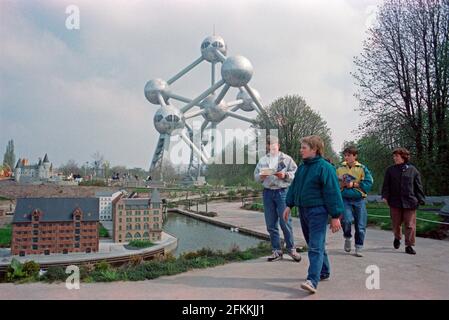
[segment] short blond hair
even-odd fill
[[[311,135],[311,136],[304,137],[300,140],[301,144],[307,144],[311,149],[315,149],[317,154],[318,155],[323,156],[324,154],[324,143],[320,136],[315,135]]]

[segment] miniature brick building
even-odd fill
[[[157,189],[153,189],[150,198],[120,198],[115,205],[113,217],[114,221],[114,242],[128,242],[134,240],[144,240],[157,241],[161,240],[162,226],[162,208],[160,195]]]
[[[12,235],[11,252],[13,255],[44,254],[78,252],[98,252],[99,246],[99,236],[98,232],[99,222],[99,209],[98,198],[21,198],[17,200],[12,226]]]

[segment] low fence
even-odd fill
[[[449,217],[449,196],[430,196],[426,198],[426,205],[439,205],[443,204],[443,207],[440,209],[420,209],[423,211],[427,211],[432,212],[441,216]],[[383,203],[382,197],[379,195],[368,195],[367,200],[370,203]],[[242,206],[254,203],[255,200],[262,199],[262,197],[242,197]],[[416,219],[420,221],[426,221],[424,222],[434,223],[442,225],[449,225],[449,222],[434,221],[418,217]],[[390,216],[384,216],[378,215],[368,214],[368,216],[384,218],[390,218]]]

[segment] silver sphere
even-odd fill
[[[217,123],[222,121],[226,116],[226,104],[223,99],[218,105],[215,102],[216,97],[214,95],[210,95],[202,101],[200,107],[205,110],[203,117],[210,122]]]
[[[157,131],[161,134],[172,134],[175,130],[184,128],[185,124],[185,120],[181,111],[175,107],[171,105],[164,106],[157,110],[155,114],[153,119],[154,125]]]
[[[221,68],[221,73],[222,77],[227,84],[233,87],[240,87],[245,85],[251,80],[253,73],[253,67],[250,61],[246,58],[242,56],[233,56],[235,57],[230,57],[225,60]]]
[[[150,103],[159,105],[158,93],[162,93],[161,94],[167,104],[169,98],[167,94],[168,93],[170,92],[168,83],[167,82],[161,79],[157,78],[158,79],[153,79],[147,82],[144,90],[145,96]]]
[[[215,63],[220,62],[220,60],[217,55],[216,56],[215,50],[217,50],[226,56],[226,52],[227,50],[226,45],[222,37],[218,36],[209,36],[202,42],[201,47],[201,53],[203,58],[209,62],[214,62]]]
[[[248,112],[250,112],[254,110],[254,102],[249,94],[244,90],[241,90],[237,95],[236,99],[239,100],[243,100],[243,103],[239,105],[241,110]],[[251,87],[252,91],[258,100],[260,101],[260,95],[258,91],[252,88]]]

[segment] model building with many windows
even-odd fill
[[[114,242],[128,242],[134,240],[142,240],[157,241],[161,240],[162,226],[162,209],[160,195],[158,189],[153,189],[149,198],[126,198],[122,197],[115,205],[114,212]]]
[[[11,251],[13,255],[46,254],[60,253],[65,254],[72,252],[98,252],[99,246],[99,237],[98,233],[99,219],[99,198],[19,198],[15,209],[12,227],[12,236]]]

